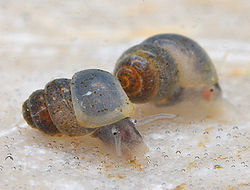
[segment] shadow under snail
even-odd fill
[[[23,116],[26,121],[31,127],[36,128],[45,133],[51,135],[62,133],[71,136],[80,136],[88,134],[92,134],[92,137],[98,138],[107,145],[113,145],[115,148],[118,156],[122,155],[123,150],[134,153],[138,147],[145,149],[147,148],[143,141],[142,137],[136,128],[136,120],[130,118],[129,116],[133,113],[134,107],[133,105],[122,88],[118,80],[111,74],[105,71],[94,69],[79,71],[73,75],[72,80],[63,78],[53,80],[46,85],[44,90],[38,90],[32,93],[28,99],[23,104],[22,110]],[[148,120],[149,122],[153,119],[170,118],[173,116],[167,114],[163,116],[160,115],[147,118],[144,122]]]
[[[140,103],[153,102],[158,105],[164,105],[173,104],[181,100],[185,94],[191,94],[197,96],[201,96],[206,100],[214,99],[221,96],[221,90],[218,81],[218,77],[214,65],[206,52],[200,45],[191,39],[181,35],[175,34],[161,34],[150,37],[141,43],[130,48],[121,55],[117,62],[114,70],[114,74],[118,79],[132,103]]]

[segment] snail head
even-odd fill
[[[98,138],[102,141],[107,145],[110,146],[114,146],[118,157],[122,156],[127,150],[131,154],[135,154],[139,151],[146,151],[148,147],[144,144],[143,139],[139,132],[138,131],[135,126],[135,121],[128,117],[124,119],[117,122],[113,124],[107,125],[99,128],[92,136]]]
[[[203,98],[207,101],[214,100],[218,98],[219,97],[221,97],[222,93],[220,86],[217,82],[216,84],[213,84],[209,86],[204,87],[202,93]]]

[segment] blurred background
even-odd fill
[[[250,0],[139,0],[112,0],[106,1],[90,0],[67,1],[61,0],[17,0],[0,0],[0,96],[1,100],[0,113],[0,189],[47,189],[131,189],[135,188],[140,189],[245,189],[249,188],[250,173],[246,169],[249,165],[249,149],[250,68]],[[154,131],[143,133],[146,142],[150,148],[149,156],[152,161],[140,171],[138,166],[114,169],[104,166],[108,161],[98,155],[94,148],[94,153],[84,153],[80,150],[74,150],[71,145],[73,140],[54,139],[29,128],[24,122],[21,113],[21,105],[34,90],[43,88],[46,83],[54,78],[63,77],[70,78],[77,71],[89,68],[99,68],[112,72],[116,61],[123,51],[150,36],[159,33],[178,33],[191,37],[204,47],[213,60],[218,72],[224,96],[228,100],[241,112],[245,114],[247,119],[242,123],[219,124],[215,121],[196,123],[181,126],[176,123],[171,126],[163,122],[157,124],[158,128]],[[167,131],[163,137],[158,136],[167,127]],[[209,136],[203,137],[204,132],[210,131]],[[75,156],[87,159],[74,160]],[[81,139],[74,139],[74,141],[81,143]],[[179,150],[183,153],[180,157]],[[7,157],[11,155],[13,160]],[[203,140],[207,138],[212,140]]]

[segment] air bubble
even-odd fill
[[[168,157],[168,155],[164,155],[164,159],[167,159]]]

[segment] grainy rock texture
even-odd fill
[[[210,1],[196,0],[155,0],[99,1],[95,0],[69,1],[56,0],[28,1],[0,0],[0,7],[0,96],[1,100],[0,115],[0,189],[65,189],[157,189],[250,189],[249,151],[250,139],[250,55],[250,2],[246,0],[235,1],[231,0]],[[140,161],[131,161],[126,164],[119,164],[107,155],[97,141],[92,140],[88,137],[49,137],[28,126],[23,119],[21,113],[22,104],[34,90],[44,88],[45,84],[55,78],[64,77],[71,78],[74,73],[80,70],[91,68],[97,68],[112,71],[116,61],[123,51],[150,36],[159,33],[172,33],[174,32],[189,36],[201,44],[207,51],[215,63],[224,95],[224,99],[210,104],[201,103],[195,104],[188,102],[164,109],[150,109],[146,106],[138,106],[134,117],[139,118],[159,112],[174,113],[179,115],[174,119],[157,121],[138,128],[141,132],[150,151]]]

